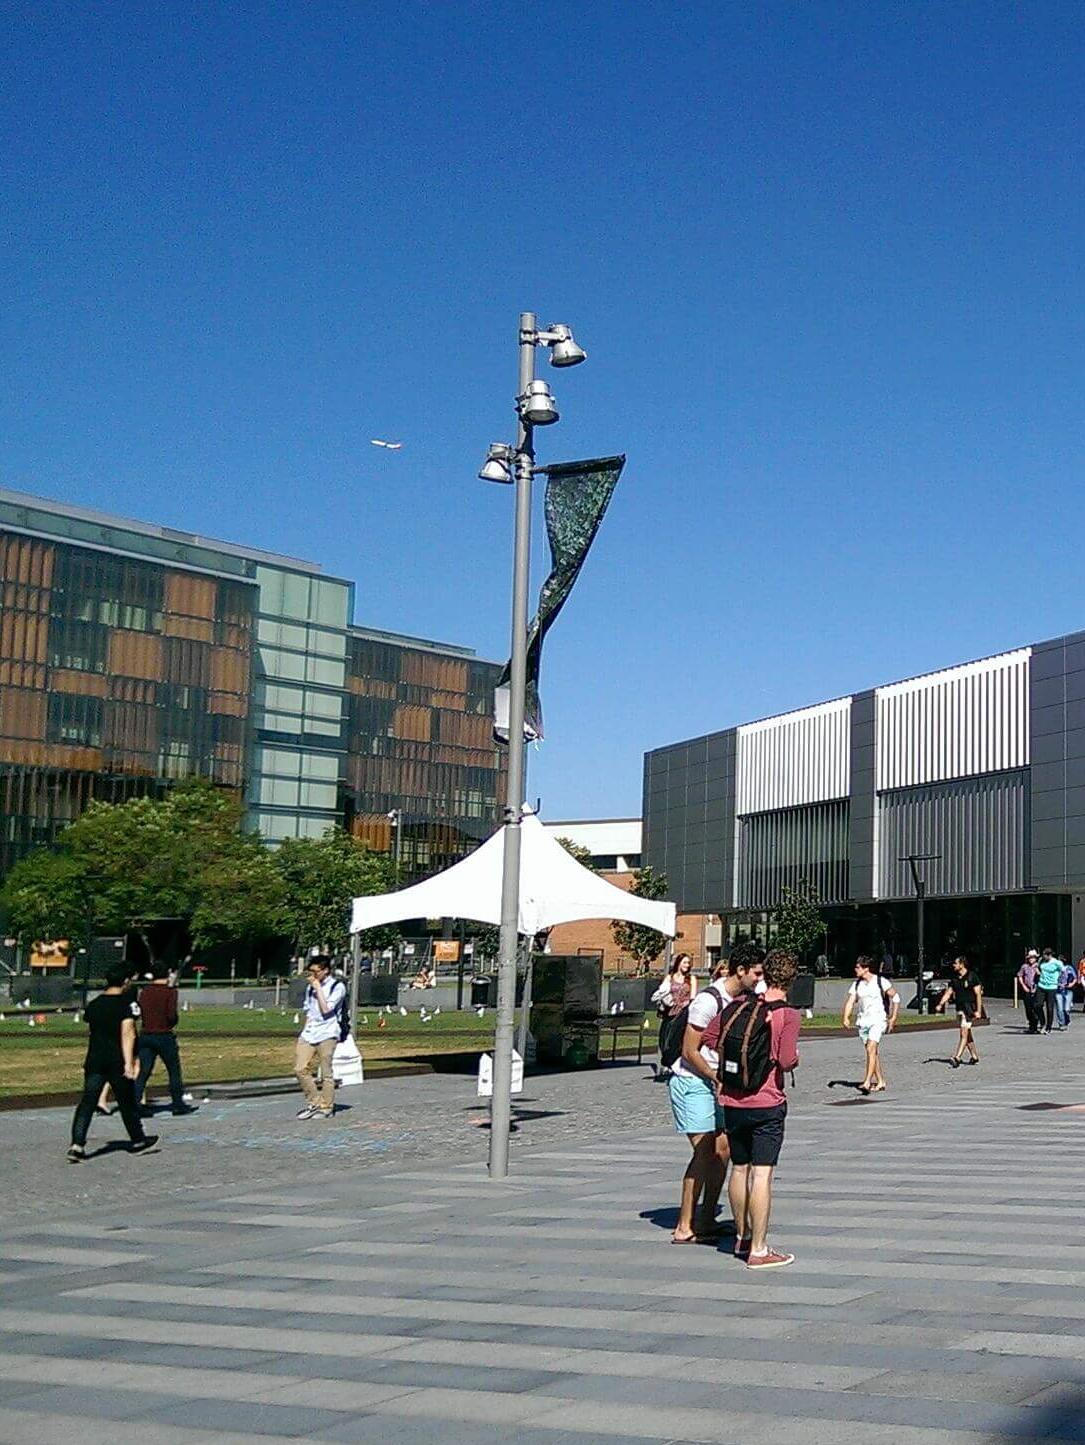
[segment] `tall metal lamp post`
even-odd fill
[[[401,862],[401,841],[403,817],[401,809],[393,808],[387,815],[393,835],[393,849],[395,885],[398,889],[400,884]]]
[[[925,959],[925,910],[926,880],[917,865],[923,862],[939,860],[942,855],[929,853],[927,854],[910,854],[900,860],[909,864],[916,892],[917,912],[917,992],[916,1001],[918,1014],[923,1015],[925,998],[924,987]]]
[[[511,1110],[512,1061],[517,961],[522,808],[524,800],[524,736],[532,483],[534,472],[534,427],[558,422],[558,408],[546,382],[535,378],[535,351],[540,344],[549,348],[553,367],[570,367],[587,359],[566,325],[552,325],[546,330],[538,329],[535,313],[522,313],[518,321],[519,381],[517,396],[518,429],[516,444],[492,443],[479,475],[482,480],[515,485],[515,528],[508,731],[508,770],[505,817],[500,936],[489,1159],[490,1178],[501,1179],[507,1177]]]

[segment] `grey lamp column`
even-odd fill
[[[532,484],[534,461],[533,428],[519,407],[518,432],[514,460],[516,497],[509,708],[508,776],[506,797],[496,1024],[495,1030],[489,1161],[489,1174],[493,1180],[507,1177],[511,1112],[511,1093],[519,907],[522,809],[524,797],[524,742]],[[519,321],[519,398],[528,394],[534,375],[537,324],[534,313],[521,313]]]

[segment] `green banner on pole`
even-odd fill
[[[539,683],[542,643],[570,594],[607,509],[625,463],[623,456],[554,464],[544,469],[547,476],[544,511],[551,556],[551,570],[541,589],[537,612],[528,629],[527,671],[524,733],[529,742],[543,736]],[[495,690],[495,735],[499,742],[508,742],[510,665],[506,665]]]

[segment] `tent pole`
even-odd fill
[[[532,947],[532,939],[525,937],[524,946],[526,957],[523,994],[517,1044],[517,1050],[526,1068],[527,1058],[527,1038],[532,997],[534,951]]]
[[[351,948],[352,964],[350,982],[350,1017],[351,1033],[353,1034],[356,1026],[358,1007],[360,972],[361,945],[359,932],[351,932]]]

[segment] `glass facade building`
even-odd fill
[[[493,696],[500,666],[479,660],[469,650],[362,628],[351,629],[347,679],[347,792],[353,832],[379,850],[393,849],[398,853],[402,878],[419,877],[435,872],[471,851],[500,821],[504,792],[505,752],[494,744]]]
[[[320,837],[330,825],[346,825],[377,848],[392,846],[390,811],[398,815],[402,873],[427,872],[470,851],[499,822],[500,758],[492,737],[495,664],[478,661],[469,650],[353,627],[354,584],[325,574],[317,564],[0,490],[0,875],[35,846],[48,845],[90,802],[159,794],[178,778],[196,775],[234,791],[245,800],[248,822],[273,844],[291,836]]]

